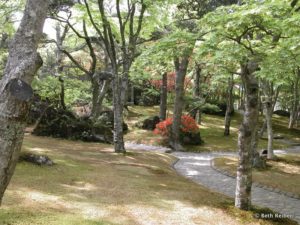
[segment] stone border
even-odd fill
[[[295,199],[300,200],[300,195],[289,192],[287,192],[280,190],[281,189],[271,187],[257,182],[253,182],[253,185],[256,187],[258,187],[266,190],[272,192],[284,195],[288,197],[293,198]],[[214,165],[214,159],[216,158],[214,158],[210,160],[210,164],[211,168],[220,173],[226,176],[236,179],[236,176],[234,176],[228,172],[218,168]]]

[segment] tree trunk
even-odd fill
[[[66,110],[65,97],[65,87],[64,78],[63,80],[62,76],[59,76],[60,88],[61,89],[60,92],[60,104],[62,108],[62,109]]]
[[[299,84],[300,74],[300,70],[298,67],[296,74],[295,72],[296,78],[292,88],[293,90],[293,98],[292,105],[290,111],[290,116],[288,129],[293,129],[297,118],[298,116],[299,97]]]
[[[24,131],[26,124],[26,120],[30,107],[30,103],[33,93],[31,86],[30,86],[35,74],[42,64],[42,60],[37,51],[39,41],[42,36],[43,25],[45,20],[49,2],[44,0],[28,0],[21,23],[10,46],[8,59],[4,73],[4,75],[0,82],[0,169],[0,202],[13,174],[21,147],[24,135]]]
[[[134,103],[135,95],[135,88],[133,83],[131,81],[131,85],[130,88],[131,86],[130,94],[131,98],[130,96],[131,103],[132,105],[136,104]]]
[[[163,73],[162,76],[161,94],[160,97],[160,120],[162,121],[166,119],[167,111],[167,81],[168,83],[167,77],[167,73]]]
[[[113,81],[113,95],[114,103],[113,101],[114,111],[114,146],[115,152],[125,152],[125,148],[123,136],[123,106],[121,97],[120,82],[121,84],[120,77],[116,75]]]
[[[268,149],[267,157],[268,159],[272,159],[274,158],[273,145],[273,136],[272,119],[272,105],[270,101],[269,101],[265,103],[265,116],[267,125],[268,139],[268,144],[267,151]]]
[[[194,90],[193,97],[200,100],[201,96],[200,82],[201,78],[201,67],[198,65],[196,65],[195,73],[194,84]],[[200,124],[201,122],[201,110],[198,106],[197,108],[193,109],[191,113],[192,117],[196,120],[196,122]]]
[[[245,111],[242,124],[239,130],[238,142],[239,154],[239,159],[237,173],[237,180],[235,202],[235,206],[239,208],[244,210],[248,210],[251,205],[251,197],[252,175],[252,161],[254,152],[253,151],[253,147],[255,143],[258,117],[258,83],[256,78],[253,73],[257,68],[257,64],[253,62],[250,62],[246,65],[242,65],[241,71],[242,75],[241,75],[245,90]]]
[[[272,102],[271,113],[270,111],[271,115],[271,119],[277,102],[280,90],[279,86],[276,90],[275,96],[273,100],[272,98]],[[267,129],[267,122],[266,118],[265,118],[262,126],[259,132],[259,138],[262,138],[264,134],[264,133]],[[273,95],[272,93],[271,96]]]
[[[98,81],[97,77],[94,77],[91,82],[92,82],[92,107],[91,114],[93,119],[97,119],[99,117],[101,109],[101,106],[98,101],[99,100],[100,90],[100,85]]]
[[[182,113],[184,106],[184,83],[188,65],[189,62],[187,57],[184,58],[180,60],[179,59],[175,59],[176,76],[175,93],[174,111],[173,116],[173,120],[170,139],[170,145],[174,151],[180,151],[184,150],[180,140],[180,129]]]
[[[233,111],[233,89],[234,85],[233,78],[233,74],[228,80],[228,91],[227,102],[227,106],[225,116],[225,123],[224,136],[229,136],[230,134],[230,133],[231,115]]]
[[[65,110],[66,109],[65,98],[65,86],[63,76],[62,78],[63,67],[62,63],[63,59],[63,55],[60,49],[64,48],[63,47],[63,43],[65,36],[66,35],[61,36],[61,28],[59,23],[57,23],[55,28],[56,32],[56,40],[57,44],[56,55],[56,70],[57,68],[56,75],[60,83],[60,103],[61,107]]]

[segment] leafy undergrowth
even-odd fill
[[[77,142],[48,138],[36,137],[28,135],[25,139],[22,151],[27,151],[39,154],[46,154],[57,163],[52,167],[41,167],[24,162],[18,163],[16,171],[5,195],[0,215],[0,224],[21,225],[51,225],[120,224],[124,225],[145,224],[181,224],[265,224],[297,224],[288,220],[281,221],[261,220],[253,218],[253,212],[240,211],[234,208],[232,200],[222,195],[210,191],[180,176],[172,169],[171,165],[176,159],[170,155],[146,152],[130,152],[124,155],[114,153],[112,147],[108,145]]]
[[[231,135],[226,137],[223,135],[224,131],[224,118],[220,116],[202,115],[202,124],[200,126],[201,137],[205,143],[200,146],[185,146],[185,150],[194,152],[213,151],[237,151],[238,130],[242,120],[242,115],[236,113],[232,118],[231,127],[230,131]],[[139,143],[155,145],[166,145],[167,141],[159,135],[155,135],[152,131],[141,130],[133,126],[140,118],[157,115],[159,114],[159,106],[149,107],[134,106],[129,108],[130,110],[126,119],[129,124],[130,131],[126,134],[125,139],[128,141]],[[287,128],[288,118],[284,117],[275,116],[273,117],[274,125],[274,132],[293,141],[300,141],[300,130],[296,129],[290,130]],[[274,140],[274,149],[284,149],[288,147],[288,144],[283,143],[281,140]],[[260,140],[259,142],[258,149],[267,149],[267,140]],[[171,116],[171,107],[168,114]],[[260,125],[262,122],[262,118],[260,118]]]
[[[291,154],[292,155],[283,155],[277,156],[277,159],[273,161],[267,160],[267,169],[263,170],[259,170],[253,169],[253,178],[254,182],[258,182],[259,183],[273,188],[277,188],[281,190],[286,192],[290,192],[295,194],[300,195],[300,156]],[[220,169],[228,172],[232,175],[236,175],[237,165],[237,158],[227,157],[222,158],[216,158],[214,161],[215,166]]]

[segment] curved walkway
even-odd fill
[[[212,168],[212,160],[216,157],[231,155],[237,155],[234,153],[198,153],[178,152],[174,152],[171,154],[179,159],[174,165],[174,167],[178,173],[212,190],[226,195],[235,198],[235,193],[236,179],[225,175]],[[285,216],[297,221],[300,225],[300,200],[295,198],[291,197],[259,187],[259,185],[253,185],[252,190],[252,203],[261,207],[266,207]],[[154,151],[159,152],[165,152],[168,148],[154,146],[142,145],[127,142],[126,147],[130,149]],[[299,149],[292,148],[285,151],[278,151],[278,153],[284,153],[288,152],[299,153]]]
[[[216,157],[223,156],[229,154],[221,153],[194,153],[176,152],[172,154],[176,156],[179,160],[174,166],[177,171],[182,175],[191,179],[195,182],[207,187],[207,188],[234,198],[235,194],[236,179],[222,174],[213,169],[211,165],[212,160]],[[263,189],[262,187],[252,186],[252,203],[259,206],[263,207],[267,207],[285,216],[288,216],[300,223],[300,200],[278,193]]]

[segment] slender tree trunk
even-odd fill
[[[100,90],[100,85],[97,78],[93,78],[91,82],[92,82],[92,109],[91,114],[93,119],[97,119],[99,117],[101,109],[101,106],[98,101],[99,100]]]
[[[134,100],[135,96],[134,98],[135,94],[135,88],[133,83],[131,81],[131,92],[130,90],[131,95],[130,100],[131,100],[131,104],[134,105]]]
[[[245,111],[242,124],[239,131],[238,142],[239,154],[239,158],[237,174],[237,180],[235,202],[235,206],[239,208],[244,210],[248,210],[251,205],[251,197],[252,175],[252,165],[254,150],[253,148],[255,144],[256,138],[258,115],[258,88],[259,90],[257,79],[253,73],[257,68],[257,64],[253,62],[250,62],[246,65],[242,65],[242,75],[241,75],[245,90]]]
[[[197,64],[195,69],[194,86],[194,90],[193,97],[200,100],[201,96],[200,82],[201,78],[201,67],[198,65]],[[192,117],[196,120],[196,122],[200,124],[201,122],[201,109],[199,108],[194,108],[191,113]]]
[[[272,119],[272,105],[270,101],[269,101],[265,103],[265,116],[267,125],[268,139],[268,144],[267,151],[268,149],[267,157],[268,159],[272,159],[274,158],[273,145],[273,136]]]
[[[261,84],[263,93],[264,93],[264,97],[262,101],[261,101],[263,105],[264,109],[265,118],[264,125],[266,125],[268,136],[268,145],[267,150],[268,152],[267,157],[268,159],[272,159],[274,158],[273,145],[273,134],[272,121],[272,117],[275,106],[278,96],[279,92],[279,88],[277,88],[275,96],[274,95],[274,87],[273,83],[266,81],[262,80]],[[262,129],[263,130],[264,126]]]
[[[127,95],[128,87],[128,79],[130,67],[131,63],[129,61],[126,57],[126,56],[122,58],[124,58],[122,75],[121,75],[116,72],[115,75],[113,86],[114,110],[114,144],[115,152],[126,152],[125,147],[124,140],[123,135],[124,137],[123,126],[123,111],[124,107],[127,102],[128,93]]]
[[[57,44],[56,55],[56,76],[57,76],[60,83],[60,103],[61,107],[65,110],[66,109],[65,98],[65,85],[63,77],[62,78],[63,67],[62,63],[63,59],[63,55],[60,49],[64,48],[63,47],[63,43],[65,36],[61,36],[61,30],[60,25],[61,24],[57,23],[55,28],[56,30],[56,40]]]
[[[114,121],[114,146],[115,152],[125,152],[125,148],[123,136],[123,108],[121,96],[121,90],[120,86],[121,81],[119,76],[115,74],[113,82],[113,95]]]
[[[60,89],[60,101],[61,107],[65,110],[66,110],[65,97],[65,85],[64,80],[60,75],[59,79],[61,91]]]
[[[184,83],[188,65],[189,62],[187,57],[184,58],[180,60],[179,59],[175,59],[176,76],[175,93],[174,111],[173,118],[172,128],[170,140],[170,145],[174,151],[180,151],[184,150],[180,140],[180,129],[182,113],[184,106]]]
[[[160,104],[160,120],[162,121],[166,119],[167,111],[167,82],[168,82],[167,78],[167,74],[166,72],[162,74],[162,83],[161,87]]]
[[[290,129],[294,128],[294,126],[298,113],[299,97],[299,84],[300,74],[300,70],[298,67],[298,69],[295,75],[296,75],[296,79],[294,83],[293,84],[293,88],[292,86],[293,92],[293,98],[292,105],[290,111],[290,115],[289,124],[288,128]]]
[[[21,23],[10,46],[8,59],[4,73],[4,75],[0,82],[0,169],[0,202],[14,172],[24,135],[24,131],[26,124],[26,119],[29,111],[30,103],[33,93],[31,86],[30,86],[35,74],[42,64],[42,60],[37,51],[39,41],[42,36],[42,30],[48,7],[49,2],[45,0],[28,0]]]
[[[274,99],[272,99],[271,115],[271,119],[272,117],[273,113],[275,109],[275,108],[278,98],[280,90],[279,86],[276,90]],[[262,126],[259,132],[259,138],[262,138],[263,137],[264,133],[267,129],[267,122],[266,118],[265,118]]]
[[[230,134],[230,133],[231,115],[233,111],[233,89],[234,85],[233,78],[233,74],[228,80],[228,91],[227,102],[227,106],[225,116],[225,123],[224,136],[229,136]]]

